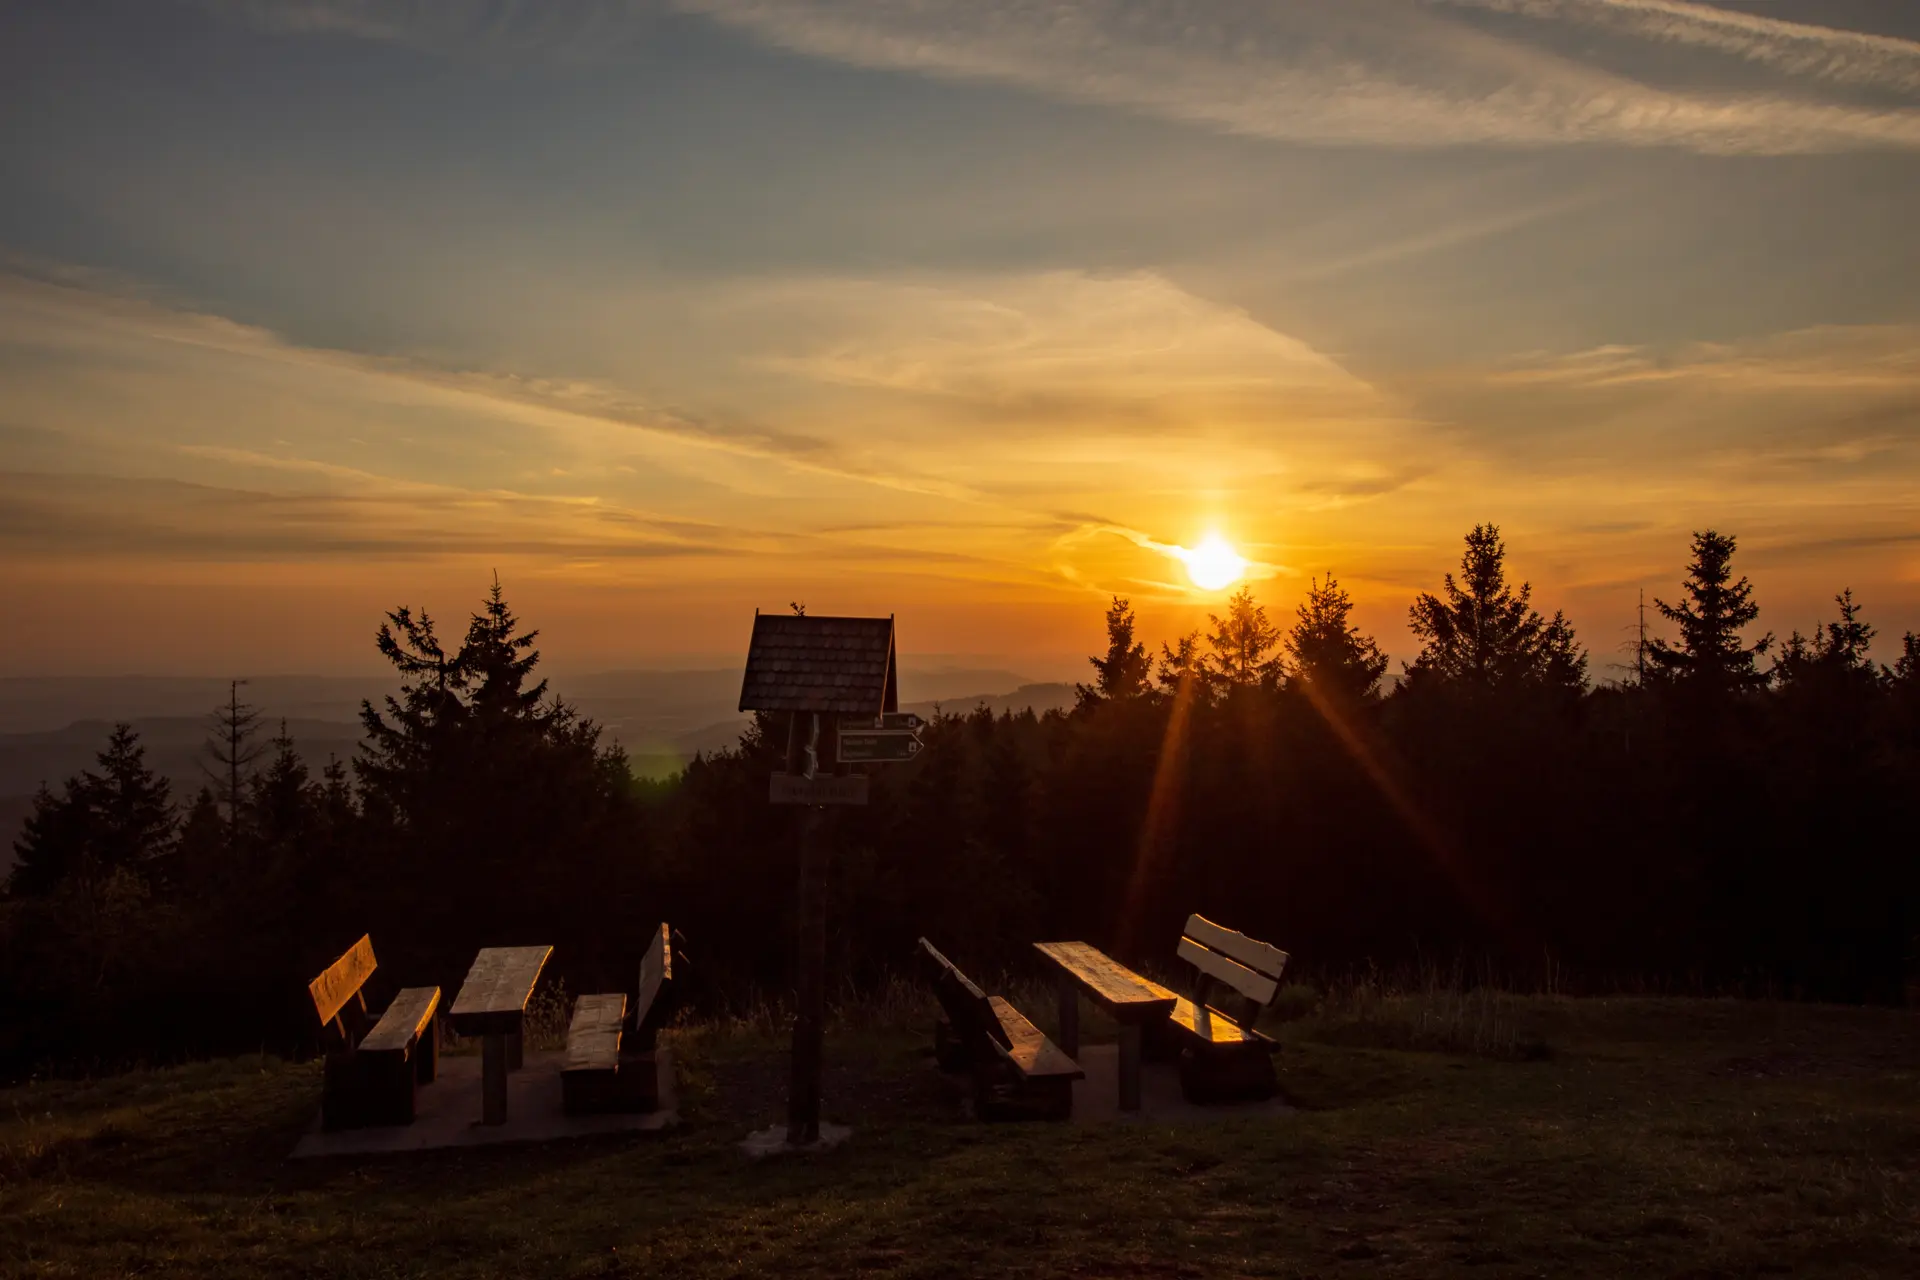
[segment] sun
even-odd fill
[[[1222,589],[1241,579],[1249,564],[1218,533],[1207,535],[1196,548],[1177,548],[1192,583],[1203,590],[1212,591]]]

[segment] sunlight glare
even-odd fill
[[[1216,533],[1207,535],[1195,549],[1179,548],[1179,554],[1193,583],[1201,589],[1211,591],[1223,589],[1238,580],[1246,571],[1248,564],[1221,536]]]

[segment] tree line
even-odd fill
[[[1035,939],[1079,936],[1139,962],[1166,956],[1187,912],[1197,910],[1292,950],[1300,973],[1462,955],[1524,983],[1546,966],[1594,988],[1626,984],[1892,1002],[1920,972],[1920,886],[1911,839],[1920,779],[1920,638],[1908,633],[1891,667],[1868,657],[1875,633],[1849,590],[1812,634],[1754,635],[1760,612],[1729,535],[1697,533],[1678,595],[1656,604],[1672,635],[1645,644],[1629,681],[1596,686],[1572,625],[1535,609],[1529,584],[1510,581],[1500,530],[1485,524],[1467,533],[1459,568],[1410,605],[1408,624],[1421,649],[1396,680],[1334,577],[1313,580],[1290,620],[1275,620],[1247,587],[1201,630],[1148,647],[1124,598],[1106,610],[1107,643],[1070,713],[937,716],[915,761],[878,772],[868,807],[830,811],[833,970],[853,989],[901,969],[920,934],[981,971],[1023,967]],[[424,612],[395,609],[374,638],[401,681],[399,693],[363,708],[359,755],[314,771],[283,732],[261,744],[256,714],[235,697],[215,715],[210,778],[189,798],[147,768],[136,734],[118,726],[91,769],[36,797],[0,907],[0,1062],[15,1070],[41,1063],[316,1043],[304,984],[364,931],[393,986],[432,980],[453,991],[479,945],[554,943],[556,972],[574,990],[630,987],[639,946],[662,918],[686,936],[692,998],[709,1006],[742,1005],[786,990],[793,938],[794,813],[766,803],[766,779],[784,755],[785,721],[758,716],[734,749],[699,758],[665,782],[635,780],[621,751],[535,675],[540,654],[496,583],[455,641]]]

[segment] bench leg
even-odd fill
[[[506,1036],[506,1068],[510,1071],[516,1071],[521,1069],[523,1065],[523,1032],[516,1030]]]
[[[486,1034],[483,1039],[483,1109],[482,1124],[499,1125],[506,1123],[507,1109],[508,1037],[502,1034]]]
[[[1059,1036],[1059,1046],[1069,1057],[1077,1059],[1079,1054],[1079,994],[1076,982],[1063,969],[1057,977]]]
[[[1142,1029],[1138,1023],[1127,1023],[1119,1027],[1118,1078],[1118,1107],[1124,1111],[1138,1111],[1141,1106],[1141,1081]]]
[[[417,1044],[415,1061],[418,1083],[424,1084],[433,1082],[436,1077],[441,1038],[439,1017],[435,1016],[429,1020],[428,1025]]]

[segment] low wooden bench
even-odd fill
[[[336,1042],[327,1053],[323,1080],[322,1125],[327,1130],[410,1123],[414,1120],[417,1086],[435,1079],[440,1042],[438,1015],[441,994],[438,986],[401,989],[372,1027],[363,989],[377,967],[370,936],[364,936],[308,985],[323,1030],[332,1029]]]
[[[1275,1000],[1288,953],[1194,914],[1188,918],[1175,955],[1193,971],[1191,996],[1179,996],[1167,1021],[1158,1029],[1161,1044],[1178,1053],[1183,1094],[1191,1101],[1203,1103],[1271,1098],[1277,1086],[1272,1060],[1278,1044],[1254,1028],[1255,1019]]]
[[[984,1119],[1021,1118],[1065,1119],[1072,1114],[1072,1082],[1084,1078],[1083,1069],[1006,1000],[987,995],[924,937],[917,944],[931,971],[934,989],[944,1012],[935,1029],[935,1055],[943,1071],[971,1074],[975,1111]]]
[[[630,1011],[625,993],[582,994],[576,1001],[568,1033],[566,1061],[561,1071],[563,1108],[567,1114],[652,1111],[659,1109],[656,1033],[670,1011],[669,993],[673,977],[673,953],[670,927],[662,922],[649,942],[641,962],[636,996]]]

